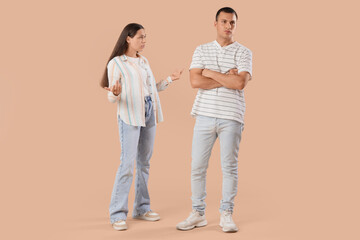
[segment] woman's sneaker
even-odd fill
[[[160,218],[159,214],[156,213],[151,211],[149,211],[143,214],[144,215],[135,216],[132,218],[137,219],[149,221],[158,221]]]
[[[126,221],[122,220],[116,222],[115,221],[112,225],[115,230],[119,231],[126,230],[127,228],[127,226]]]
[[[200,215],[200,214],[198,211],[194,210],[190,213],[190,216],[185,220],[179,223],[176,227],[178,230],[182,230],[187,231],[185,230],[190,230],[196,227],[202,227],[207,225],[207,221],[205,218],[205,213],[204,215]]]
[[[232,218],[232,212],[228,211],[222,211],[221,214],[220,220],[220,224],[219,224],[224,232],[237,232],[238,230],[238,229]]]

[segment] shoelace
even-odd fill
[[[228,211],[224,211],[223,214],[224,218],[226,222],[231,222],[231,219],[232,213]]]
[[[197,211],[196,210],[192,210],[192,213],[191,211],[190,216],[185,220],[189,222],[190,222],[190,219],[195,215]]]

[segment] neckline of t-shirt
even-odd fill
[[[127,56],[127,58],[134,59],[140,59],[140,57],[133,57]]]
[[[235,41],[232,43],[223,47],[216,41],[218,40],[214,40],[215,45],[222,49],[225,49],[237,43],[237,41]]]
[[[140,59],[142,58],[138,57],[131,57],[127,56],[128,59],[132,62],[139,65],[140,63]]]

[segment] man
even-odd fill
[[[201,45],[195,49],[190,68],[190,80],[193,88],[199,88],[191,113],[196,119],[194,130],[192,148],[191,184],[192,192],[192,211],[189,217],[177,225],[178,230],[187,230],[208,225],[205,217],[206,175],[209,160],[214,142],[219,136],[220,145],[222,173],[223,173],[220,225],[224,232],[236,232],[238,229],[232,218],[235,197],[237,193],[238,171],[238,153],[244,122],[245,103],[243,90],[251,78],[252,70],[252,52],[232,38],[236,28],[237,14],[232,8],[226,7],[218,10],[214,24],[217,31],[216,41]]]

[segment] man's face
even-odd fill
[[[214,24],[217,30],[217,35],[225,39],[230,39],[232,38],[236,28],[236,15],[232,13],[220,12],[220,13],[217,20]]]

